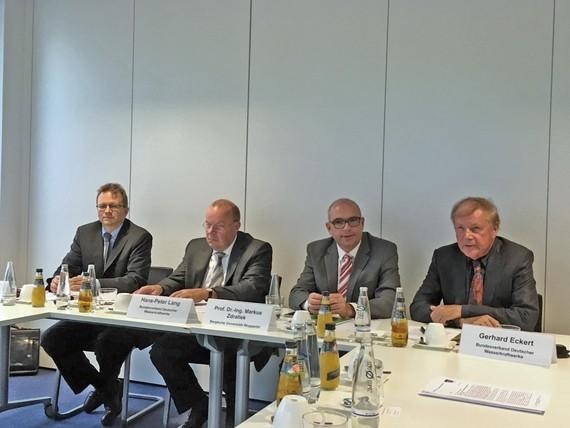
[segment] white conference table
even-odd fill
[[[44,318],[58,320],[67,320],[165,332],[196,335],[199,342],[210,350],[209,408],[208,423],[209,428],[216,428],[220,426],[223,370],[223,344],[225,339],[234,339],[240,342],[237,358],[236,401],[236,422],[246,419],[249,393],[249,371],[250,355],[264,346],[273,344],[279,346],[292,337],[292,333],[284,329],[267,332],[240,328],[213,326],[197,323],[188,324],[167,322],[160,322],[129,318],[123,314],[100,310],[89,313],[79,313],[75,307],[69,310],[57,310],[51,302],[46,302],[45,308],[33,308],[29,305],[19,303],[14,306],[0,306],[0,412],[18,407],[41,403],[45,404],[51,402],[51,397],[40,397],[24,400],[8,402],[10,325],[23,322],[33,321]],[[205,307],[197,306],[198,312],[200,318]]]
[[[540,426],[557,427],[569,426],[570,408],[570,359],[562,359],[548,368],[495,360],[460,354],[455,350],[450,352],[416,348],[410,344],[405,348],[395,348],[387,346],[374,345],[375,357],[383,360],[383,369],[392,372],[384,386],[384,405],[387,410],[397,410],[381,417],[380,424],[382,428],[396,427],[401,428],[434,427],[440,428],[501,427],[514,426],[518,428],[527,428]],[[544,415],[540,415],[504,409],[421,396],[417,394],[429,381],[438,376],[442,376],[480,383],[547,393],[550,394],[550,402]],[[276,410],[274,403],[239,425],[239,428],[271,428],[270,418]],[[332,402],[340,404],[339,392],[332,393],[322,392],[324,400],[328,403]],[[558,335],[556,341],[570,347],[570,336]],[[347,365],[352,355],[347,354],[341,360],[341,366]],[[350,397],[348,390],[343,396]]]

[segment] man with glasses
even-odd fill
[[[263,303],[270,285],[272,249],[268,243],[255,239],[250,235],[240,231],[240,210],[232,201],[221,199],[213,202],[207,209],[204,223],[205,237],[191,240],[188,244],[182,261],[172,274],[158,284],[148,285],[139,289],[136,293],[194,299],[195,303],[214,298]],[[209,351],[199,345],[194,336],[168,333],[160,337],[154,344],[150,353],[152,361],[164,379],[179,413],[192,410],[183,427],[201,427],[208,417],[208,400],[197,379],[189,363],[198,363],[209,364]],[[230,420],[235,404],[235,355],[238,342],[228,339],[225,344],[224,369],[224,389],[228,406],[228,415]]]
[[[148,231],[136,225],[126,218],[129,211],[127,194],[122,186],[116,183],[106,183],[97,190],[96,203],[98,221],[78,227],[70,249],[61,264],[68,264],[71,292],[79,292],[82,280],[82,272],[87,271],[89,264],[94,264],[97,278],[101,287],[117,288],[118,292],[131,293],[147,282],[151,261],[152,236]],[[84,404],[84,410],[89,413],[104,404],[107,410],[100,422],[105,426],[110,426],[121,412],[121,386],[117,379],[121,366],[133,346],[148,346],[149,343],[141,344],[129,334],[130,330],[94,324],[85,324],[69,321],[60,321],[42,334],[41,345],[53,360],[73,392],[77,394],[84,390],[88,385],[93,385],[95,389],[87,397]],[[94,350],[99,366],[98,371],[85,356],[83,350]],[[58,267],[52,279],[48,281],[50,290],[55,293],[60,280]]]
[[[352,200],[344,198],[333,201],[328,210],[328,220],[325,226],[331,237],[309,243],[307,247],[307,254],[304,269],[289,296],[289,306],[294,309],[306,309],[313,313],[318,312],[320,305],[323,291],[330,291],[332,313],[349,318],[355,315],[355,303],[358,299],[360,287],[367,287],[372,318],[390,318],[395,296],[395,289],[400,286],[397,249],[394,243],[373,236],[367,232],[363,232],[364,222],[359,206]]]

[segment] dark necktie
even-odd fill
[[[225,253],[221,252],[216,252],[213,254],[217,257],[215,268],[214,266],[208,287],[209,289],[214,287],[221,286],[223,282],[223,277],[224,275],[222,261]]]
[[[103,255],[105,263],[107,261],[110,250],[111,249],[110,244],[112,235],[110,233],[106,232],[103,234],[104,244],[104,251]]]
[[[484,284],[482,268],[480,262],[474,259],[473,264],[473,277],[471,283],[471,289],[469,303],[474,304],[481,305],[483,302],[483,296]]]
[[[352,269],[352,258],[349,254],[345,254],[342,260],[339,277],[338,286],[338,293],[345,297],[347,293],[350,276]]]

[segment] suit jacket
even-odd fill
[[[436,249],[426,277],[415,296],[410,309],[412,319],[422,322],[431,322],[430,313],[430,305],[439,305],[442,300],[444,304],[462,304],[462,318],[488,314],[503,324],[510,324],[520,326],[522,330],[533,331],[538,318],[538,300],[535,281],[532,268],[533,253],[525,247],[501,237],[497,237],[489,253],[485,267],[483,305],[468,304],[469,298],[472,261],[460,251],[457,243]]]
[[[362,236],[360,246],[354,260],[347,292],[347,302],[357,302],[360,287],[367,287],[370,304],[372,318],[390,318],[395,296],[395,289],[400,286],[397,249],[394,243],[373,236],[366,232]],[[338,254],[337,245],[333,237],[309,243],[307,247],[307,254],[304,269],[299,278],[296,285],[292,288],[289,298],[289,306],[294,309],[300,309],[307,299],[310,293],[328,291],[336,294],[338,287]]]
[[[213,287],[219,299],[248,301],[264,303],[264,297],[268,292],[271,276],[272,248],[270,244],[256,239],[244,232],[238,231],[236,240],[231,252],[223,286]],[[169,295],[178,290],[185,288],[201,288],[208,270],[208,266],[213,250],[208,244],[205,238],[192,239],[188,244],[182,261],[172,274],[158,283],[163,287],[163,295]]]
[[[81,226],[77,230],[69,252],[63,259],[62,264],[68,264],[70,276],[75,276],[87,271],[88,264],[94,264],[97,278],[100,282],[101,287],[112,287],[117,288],[119,293],[123,292],[130,293],[146,284],[151,263],[152,235],[126,218],[109,253],[106,263],[103,259],[103,249],[104,243],[102,235],[102,224],[98,221]],[[59,274],[60,268],[58,268],[54,275]]]

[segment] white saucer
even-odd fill
[[[455,342],[449,342],[448,344],[444,345],[432,345],[424,344],[417,342],[412,346],[421,349],[426,349],[444,351],[449,351],[453,350],[455,346]]]

